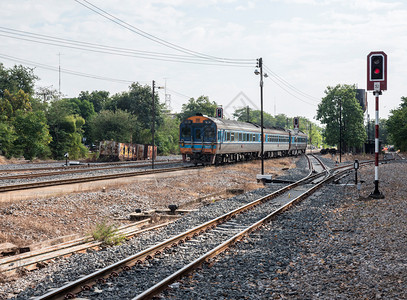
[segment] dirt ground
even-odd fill
[[[162,178],[111,187],[103,191],[99,189],[91,192],[71,193],[63,196],[40,199],[32,199],[15,202],[0,203],[0,244],[8,242],[21,247],[35,243],[72,234],[89,234],[94,227],[104,221],[121,225],[128,222],[128,215],[138,209],[145,211],[153,209],[165,209],[171,204],[175,204],[185,209],[192,209],[211,201],[215,201],[233,196],[225,191],[229,189],[243,189],[245,192],[263,187],[256,181],[256,175],[260,173],[260,160],[247,163],[231,165],[220,167],[208,167],[186,176]],[[274,179],[282,174],[289,168],[294,168],[297,158],[282,158],[265,161],[265,174],[272,174]],[[373,165],[360,171],[360,178],[366,178],[360,193],[368,195],[369,191],[373,191]],[[363,160],[374,159],[374,155],[342,155],[342,162],[352,162],[356,159]],[[330,155],[323,156],[336,161],[340,158]],[[386,181],[391,180],[384,173]],[[355,193],[355,189],[351,189],[349,193]],[[200,202],[195,200],[204,198],[204,201]],[[391,190],[386,192],[392,194]]]
[[[99,189],[90,192],[78,193],[72,193],[62,196],[42,199],[36,198],[15,202],[0,203],[0,244],[7,242],[12,243],[20,247],[50,239],[72,234],[87,234],[98,224],[104,221],[121,225],[127,223],[128,215],[138,209],[144,211],[154,209],[165,209],[171,204],[175,204],[185,209],[192,209],[209,201],[214,201],[233,196],[225,191],[229,189],[242,189],[247,191],[263,187],[256,181],[256,175],[260,173],[260,160],[248,163],[231,165],[222,167],[209,167],[201,169],[194,174],[186,176],[162,178],[111,187],[103,191]],[[285,169],[295,167],[296,158],[283,158],[265,161],[265,172],[275,177],[283,173]],[[195,201],[204,197],[204,202]]]

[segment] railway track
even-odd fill
[[[308,176],[275,192],[260,198],[223,215],[175,236],[161,243],[151,247],[102,269],[74,281],[39,297],[36,299],[57,299],[79,297],[98,299],[117,298],[124,299],[149,299],[167,287],[167,286],[227,249],[233,244],[243,239],[247,235],[259,228],[296,203],[307,197],[326,183],[343,173],[350,171],[351,167],[330,171],[320,162],[316,163],[317,157],[309,158],[310,165],[313,160]],[[120,287],[131,286],[131,294],[119,288],[113,288],[111,280]],[[314,169],[318,164],[322,170],[319,172]],[[316,180],[321,176],[322,180]],[[108,283],[109,288],[105,289]]]
[[[74,239],[71,239],[65,242],[54,245],[53,244],[31,251],[11,256],[4,257],[0,259],[0,273],[9,276],[20,272],[30,271],[38,268],[59,257],[65,257],[75,253],[79,253],[87,251],[89,249],[99,249],[104,246],[104,242],[95,240],[90,236],[85,236]],[[152,224],[151,218],[149,218],[144,220],[125,225],[118,228],[116,234],[124,237],[128,239],[136,235],[149,230],[154,230],[167,225],[175,220],[175,218],[168,222],[162,222],[158,224]]]
[[[0,180],[23,179],[28,179],[42,177],[53,176],[82,173],[88,172],[109,170],[113,169],[117,169],[146,168],[151,167],[151,163],[129,164],[123,165],[112,165],[114,166],[106,165],[101,165],[96,167],[92,167],[89,165],[84,165],[79,168],[75,166],[68,166],[68,169],[56,167],[46,168],[39,168],[19,170],[8,170],[8,172],[22,172],[42,171],[46,170],[48,172],[34,173],[26,174],[12,175],[0,176]],[[155,165],[160,166],[170,164],[175,164],[182,163],[181,159],[176,161],[156,162]],[[57,169],[59,171],[53,171]]]
[[[193,168],[195,169],[199,167],[184,166],[180,166],[182,167],[165,168],[150,170],[131,172],[124,172],[120,173],[99,175],[93,176],[74,178],[34,182],[19,184],[8,185],[4,186],[0,186],[0,193],[2,192],[15,191],[27,189],[34,189],[36,188],[53,186],[69,184],[89,182],[95,181],[106,180],[128,177],[136,176],[140,176],[161,173],[165,173],[178,171]]]
[[[21,167],[16,167],[12,169],[0,169],[0,174],[5,173],[29,172],[40,171],[54,171],[59,170],[86,169],[95,167],[99,168],[110,167],[124,167],[151,166],[151,161],[118,161],[116,162],[97,162],[99,163],[70,162],[68,165],[60,163],[51,163],[52,165],[56,165],[58,166],[38,167],[33,167],[29,164],[21,164]],[[155,161],[155,164],[164,163],[175,163],[183,161],[179,159],[168,159],[166,160],[161,160]],[[50,164],[48,163],[35,163],[40,165],[43,164]]]

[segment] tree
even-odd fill
[[[13,125],[15,132],[16,138],[13,143],[13,147],[12,152],[13,156],[18,156],[22,155],[26,159],[31,160],[36,157],[44,158],[49,156],[50,154],[49,144],[51,140],[45,115],[43,112],[25,112],[21,110],[17,110]]]
[[[33,72],[33,68],[28,68],[21,65],[17,66],[16,64],[13,68],[8,69],[4,67],[5,66],[0,62],[0,99],[4,96],[5,91],[8,90],[10,94],[16,93],[20,90],[29,95],[34,95],[34,87],[35,81],[39,79]]]
[[[169,116],[164,116],[164,121],[162,125],[157,129],[156,136],[156,144],[160,155],[164,155],[173,154],[179,153],[179,132],[180,120],[177,118],[173,118]]]
[[[195,100],[194,98],[190,98],[188,103],[182,105],[182,109],[181,113],[178,114],[178,119],[183,120],[187,118],[195,115],[198,113],[212,117],[214,117],[216,112],[216,108],[219,106],[213,101],[211,102],[207,96],[200,96]]]
[[[152,94],[152,90],[150,86],[146,85],[142,86],[138,83],[134,83],[129,87],[129,91],[118,94],[113,95],[109,103],[106,104],[107,109],[115,111],[118,109],[120,110],[129,112],[132,115],[136,117],[139,123],[140,132],[144,129],[150,129],[151,131],[152,125],[153,115]],[[155,114],[155,127],[157,128],[162,122],[162,117],[161,112],[163,108],[163,105],[159,103],[159,98],[157,93],[154,98]]]
[[[83,91],[79,93],[78,99],[82,101],[86,100],[93,104],[94,110],[97,114],[98,113],[103,110],[106,109],[106,105],[109,101],[110,100],[108,91],[93,91],[90,93],[87,91]]]
[[[402,97],[400,106],[396,109],[390,111],[390,115],[386,123],[387,124],[387,128],[391,142],[395,145],[395,147],[403,151],[407,151],[407,122],[406,124],[407,116],[407,97]]]
[[[67,99],[57,101],[53,102],[47,112],[47,116],[50,133],[52,137],[52,141],[50,145],[53,157],[57,159],[62,159],[67,151],[72,159],[79,158],[85,156],[87,152],[86,147],[82,144],[83,128],[85,122],[84,118],[77,114],[75,114],[75,106]]]
[[[326,95],[318,106],[316,119],[321,121],[321,123],[325,125],[324,137],[327,144],[332,145],[339,145],[340,133],[340,129],[342,129],[342,149],[346,151],[351,147],[361,147],[366,139],[367,136],[364,128],[363,117],[363,111],[356,98],[356,87],[352,85],[338,85],[334,87],[328,87],[325,91]]]
[[[18,110],[26,111],[30,111],[32,109],[30,101],[30,96],[22,90],[19,90],[13,94],[8,91],[10,90],[5,90],[4,92],[3,99],[4,101],[9,103],[11,105],[12,109],[12,113]]]
[[[84,136],[87,143],[87,144],[91,144],[93,142],[91,136],[89,125],[89,123],[91,119],[95,114],[94,108],[92,103],[89,101],[85,99],[73,98],[65,98],[67,99],[58,100],[61,101],[66,102],[66,104],[72,114],[77,115],[81,117],[85,120],[85,124],[83,126],[83,136]]]
[[[95,141],[110,140],[127,143],[129,142],[140,143],[135,136],[136,128],[140,126],[137,121],[137,118],[133,116],[128,112],[120,110],[114,111],[116,112],[106,110],[102,111],[90,121],[90,125],[92,137]]]
[[[389,136],[387,128],[387,119],[381,118],[379,120],[379,140],[384,144],[388,144],[389,142]],[[365,127],[367,134],[368,139],[373,140],[375,139],[375,120],[371,120],[367,123]]]
[[[17,137],[15,131],[14,127],[9,123],[0,121],[0,153],[8,158],[12,157],[13,151],[13,144]]]

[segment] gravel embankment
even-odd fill
[[[259,166],[258,161],[248,164],[227,166],[220,168],[206,168],[200,171],[195,175],[184,176],[179,178],[167,178],[152,180],[148,182],[130,184],[122,187],[108,189],[106,192],[96,191],[50,198],[41,200],[35,199],[13,203],[0,203],[0,224],[4,232],[0,232],[0,238],[20,240],[41,240],[68,234],[87,231],[90,225],[112,217],[123,217],[139,208],[146,210],[157,208],[165,208],[170,204],[181,205],[202,196],[222,192],[229,188],[241,188],[248,190],[261,186],[255,182]],[[38,290],[45,292],[48,287],[60,285],[70,279],[93,272],[94,270],[134,253],[195,225],[214,217],[255,198],[258,193],[263,195],[267,192],[260,190],[226,201],[215,202],[220,197],[212,197],[208,199],[212,204],[204,208],[202,212],[188,215],[180,221],[162,231],[142,234],[139,239],[134,239],[128,244],[85,255],[77,254],[67,259],[63,259],[43,269],[30,272],[16,281],[11,282],[0,275],[0,299],[17,294],[26,289],[27,294],[22,293],[21,300],[35,291],[29,287],[35,286]],[[282,168],[294,167],[295,158],[286,159],[266,162],[266,169],[275,173],[280,173]],[[288,172],[298,173],[302,170],[293,169]],[[189,208],[197,207],[202,204],[198,203]],[[1,285],[1,280],[6,281]]]
[[[380,166],[380,189],[386,198],[377,200],[367,197],[374,189],[372,182],[374,173],[372,167],[363,169],[360,175],[367,183],[362,189],[360,199],[354,188],[330,185],[279,217],[262,231],[252,235],[244,242],[239,244],[228,253],[219,258],[211,268],[205,267],[190,278],[174,285],[164,293],[165,298],[174,299],[358,299],[407,299],[406,279],[407,275],[407,188],[405,184],[407,177],[407,164],[398,162]],[[352,173],[351,178],[344,178],[345,183],[354,178]]]
[[[240,243],[228,253],[221,256],[211,268],[204,267],[190,278],[175,284],[164,293],[165,298],[178,299],[370,299],[407,299],[405,284],[407,272],[406,244],[407,220],[407,189],[405,185],[407,178],[407,164],[397,162],[380,166],[380,189],[387,198],[379,200],[366,198],[373,189],[373,167],[362,169],[358,177],[367,182],[361,186],[360,198],[354,187],[330,185],[282,215],[266,227],[252,235],[244,242]],[[18,294],[17,299],[27,299],[31,296],[42,294],[48,289],[62,284],[150,246],[161,240],[248,202],[282,186],[273,184],[269,188],[257,190],[203,207],[161,230],[151,233],[146,233],[125,245],[85,254],[77,254],[29,274],[18,280],[0,285],[0,298]],[[297,164],[298,169],[290,170],[284,179],[293,180],[307,173],[305,159],[301,159]],[[353,179],[353,174],[342,181],[347,183]],[[326,160],[332,167],[332,161]]]

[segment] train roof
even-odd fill
[[[218,118],[210,117],[203,115],[199,115],[198,113],[198,115],[187,118],[187,120],[197,120],[197,118],[203,118],[211,121],[215,123],[219,129],[236,130],[236,129],[240,130],[251,131],[260,131],[262,127],[258,124],[253,123],[249,122],[242,122],[235,120],[231,120]],[[284,128],[274,127],[264,127],[265,131],[269,133],[281,133],[283,132],[288,134],[289,131],[285,130]]]

